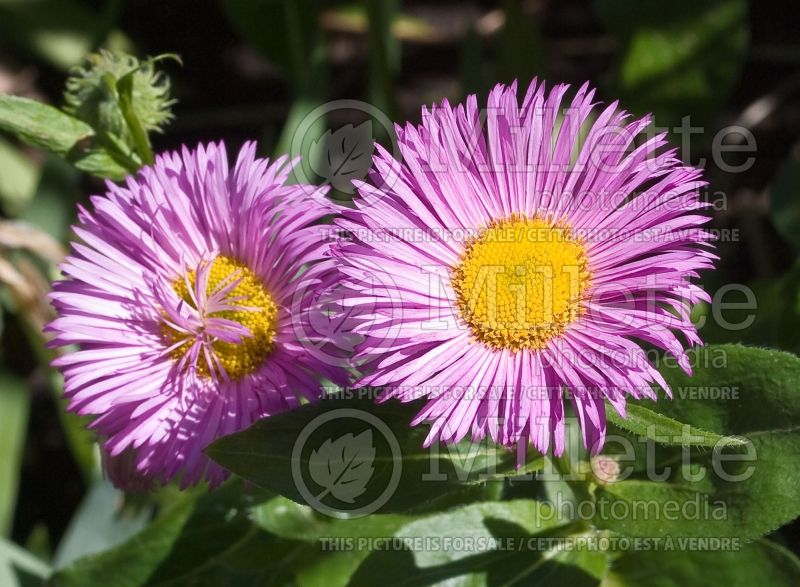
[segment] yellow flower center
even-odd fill
[[[564,332],[566,326],[577,318],[581,311],[581,301],[590,279],[584,245],[574,238],[570,227],[553,224],[542,219],[513,215],[507,219],[494,222],[477,238],[468,243],[460,263],[452,272],[452,281],[461,315],[470,327],[475,337],[490,347],[514,350],[544,348],[550,339]]]
[[[207,295],[238,280],[236,284],[225,297],[235,309],[221,310],[206,317],[220,318],[239,323],[249,330],[250,335],[242,337],[238,343],[215,339],[211,344],[214,353],[230,378],[236,380],[257,370],[272,350],[277,318],[277,307],[270,295],[258,278],[243,264],[224,256],[218,256],[214,260],[210,269],[206,291]],[[179,278],[172,285],[177,295],[189,304],[194,305],[185,279]],[[172,344],[194,337],[167,327],[168,334]],[[197,363],[198,372],[205,376],[210,376],[209,364],[202,354]],[[180,360],[191,348],[191,340],[174,350],[173,358]],[[196,271],[188,273],[188,282],[194,289],[196,280]]]

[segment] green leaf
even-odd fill
[[[307,565],[298,572],[296,579],[298,587],[346,587],[350,584],[352,576],[363,561],[370,553],[366,550],[353,550],[349,551],[327,553],[324,557],[318,554],[309,560]]]
[[[297,580],[302,587],[346,585],[360,564],[369,554],[368,548],[337,549],[337,541],[347,541],[354,546],[359,540],[389,537],[404,525],[416,519],[416,516],[395,514],[377,514],[354,519],[336,519],[319,513],[307,506],[301,505],[281,496],[277,496],[252,509],[253,518],[258,525],[272,534],[286,539],[307,541],[315,544],[316,555],[301,568]]]
[[[783,352],[732,345],[709,346],[690,354],[695,374],[690,378],[671,361],[661,368],[675,395],[674,401],[658,401],[656,409],[665,415],[698,428],[747,438],[748,446],[717,448],[710,452],[692,453],[686,449],[662,453],[673,457],[666,480],[661,482],[641,477],[609,484],[597,489],[598,508],[595,523],[600,527],[635,536],[735,536],[745,540],[765,534],[800,516],[800,358]],[[654,467],[654,473],[663,473],[665,462]],[[691,463],[681,466],[681,458],[691,458]],[[687,473],[699,474],[696,480],[687,479]]]
[[[100,178],[116,181],[120,181],[134,172],[139,166],[138,162],[120,153],[115,156],[113,148],[96,147],[74,158],[71,157],[67,159],[78,169]]]
[[[372,430],[368,429],[357,435],[348,433],[334,440],[328,439],[317,450],[313,450],[309,459],[311,479],[326,490],[336,499],[351,504],[366,491],[366,486],[374,472],[375,449],[372,436]]]
[[[430,536],[455,539],[466,538],[478,542],[501,536],[525,536],[563,525],[568,521],[561,517],[550,505],[532,500],[514,500],[502,502],[489,502],[472,504],[450,511],[429,516],[405,526],[394,535],[398,538],[407,539]],[[415,563],[422,568],[436,566],[454,561],[469,556],[469,552],[455,548],[447,541],[443,541],[443,549],[421,550],[415,553]],[[501,528],[506,533],[498,533]]]
[[[147,510],[133,511],[123,509],[119,506],[124,502],[124,494],[117,490],[108,481],[99,481],[90,490],[79,507],[59,544],[53,562],[54,566],[61,568],[82,557],[100,552],[121,544],[143,529],[149,518]]]
[[[192,514],[194,509],[194,502],[188,499],[179,503],[168,512],[130,540],[122,545],[99,554],[83,558],[55,574],[51,581],[53,586],[70,586],[111,584],[121,587],[134,587],[147,584],[149,579],[161,563],[166,559]]]
[[[0,536],[8,536],[12,527],[17,495],[22,454],[25,443],[30,403],[30,394],[24,380],[4,370],[0,374]]]
[[[598,585],[607,567],[604,554],[561,550],[558,541],[536,541],[532,537],[569,539],[575,537],[564,519],[547,504],[531,500],[513,500],[501,502],[488,502],[468,505],[446,512],[429,516],[404,526],[393,537],[390,548],[376,548],[366,559],[354,576],[351,585],[431,585],[446,581],[450,584],[477,586],[481,585],[542,584]]]
[[[705,2],[681,0],[665,3],[658,0],[642,0],[632,3],[625,0],[594,0],[594,7],[599,17],[621,43],[615,93],[627,107],[639,113],[655,112],[657,125],[662,127],[679,123],[682,116],[692,115],[695,122],[713,115],[732,91],[740,73],[748,42],[747,2],[743,0],[713,0]]]
[[[138,68],[131,71],[116,81],[116,86],[119,106],[130,131],[132,138],[142,162],[147,165],[154,163],[154,158],[150,142],[149,137],[141,121],[137,115],[134,102],[134,80],[139,71]]]
[[[284,584],[297,571],[296,564],[312,550],[308,544],[279,539],[259,529],[248,517],[250,498],[242,495],[241,483],[229,483],[212,493],[199,496],[187,495],[138,534],[123,544],[107,551],[80,559],[54,576],[51,583],[57,586],[111,585],[125,587],[181,585],[260,584]]]
[[[53,572],[50,567],[30,553],[0,536],[0,585],[7,587],[31,587],[35,585],[41,585],[46,578]]]
[[[54,153],[65,158],[81,143],[91,139],[94,133],[91,127],[78,119],[74,118],[51,106],[28,98],[7,95],[0,97],[0,128],[10,132],[29,144]]]
[[[258,525],[276,536],[296,540],[317,541],[321,539],[335,537],[343,538],[378,537],[390,536],[404,525],[416,519],[418,516],[399,514],[377,514],[354,519],[337,519],[318,513],[308,506],[302,505],[281,496],[277,496],[253,508],[253,518]]]
[[[298,502],[320,506],[330,513],[372,511],[387,513],[441,506],[438,500],[472,486],[474,495],[480,495],[484,481],[516,474],[516,457],[510,450],[488,443],[462,443],[454,446],[422,448],[427,431],[422,426],[410,427],[410,423],[420,406],[390,401],[377,404],[368,399],[336,397],[265,418],[244,431],[218,440],[207,449],[207,453],[216,461],[236,474]],[[330,488],[314,481],[310,473],[312,469],[331,465],[330,461],[313,462],[321,457],[319,450],[326,442],[340,441],[346,437],[352,438],[371,429],[374,450],[374,469],[366,483],[366,490],[351,503],[331,495]],[[537,456],[525,471],[540,469],[544,462]]]
[[[716,446],[741,446],[747,443],[744,439],[733,437],[727,437],[685,424],[638,404],[631,403],[627,406],[626,417],[622,418],[611,406],[607,404],[606,415],[609,421],[619,428],[662,443],[683,446],[698,446],[712,448]]]
[[[792,587],[800,584],[800,560],[785,548],[766,540],[759,540],[750,544],[741,545],[740,549],[728,551],[643,551],[626,553],[613,562],[612,571],[605,584],[609,587],[620,587],[646,585],[654,587],[684,587],[688,585],[702,585],[710,587],[751,587],[755,585],[768,585],[772,587]]]
[[[113,144],[98,139],[89,125],[53,107],[31,99],[14,96],[0,96],[0,129],[10,132],[28,144],[53,153],[68,161],[80,169],[85,170],[101,177],[116,179],[123,177],[134,169],[132,162],[127,169],[118,162],[124,154],[115,152]]]

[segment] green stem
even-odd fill
[[[304,93],[308,84],[308,62],[304,32],[301,22],[301,18],[298,12],[298,2],[292,0],[283,2],[286,28],[289,33],[290,53],[292,72],[296,77],[295,82],[301,93]]]
[[[116,82],[117,99],[122,113],[131,133],[136,149],[144,165],[151,165],[154,161],[154,157],[148,135],[135,112],[133,101],[133,91],[134,77],[136,70],[126,74]]]
[[[389,119],[394,119],[395,108],[394,91],[394,79],[399,63],[399,44],[392,31],[392,23],[395,16],[399,11],[399,2],[395,0],[366,0],[366,10],[369,22],[368,31],[368,50],[370,73],[370,94],[373,105],[384,112]]]
[[[134,112],[132,104],[126,99],[121,99],[121,104],[127,102],[127,106],[123,106],[123,114],[131,132],[135,145],[143,164],[148,165],[154,163],[154,155],[149,140],[148,136]]]
[[[137,160],[133,157],[125,152],[115,140],[108,133],[103,133],[97,136],[98,142],[108,153],[113,160],[126,169],[133,175],[142,167],[142,162]]]

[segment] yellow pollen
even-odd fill
[[[507,219],[494,222],[467,246],[458,265],[451,276],[461,316],[468,324],[476,338],[494,349],[543,349],[551,339],[563,333],[566,327],[579,316],[582,310],[582,297],[590,280],[584,245],[573,237],[570,227],[551,223],[543,219],[513,215]]]
[[[259,368],[273,347],[277,317],[277,306],[259,279],[243,264],[224,256],[218,256],[213,260],[208,279],[207,295],[237,280],[238,282],[225,297],[232,300],[229,304],[243,308],[239,310],[223,310],[208,316],[230,320],[245,326],[250,332],[250,336],[242,337],[241,341],[236,343],[217,340],[212,343],[214,353],[230,378],[236,381]],[[189,304],[194,305],[185,280],[181,277],[176,280],[172,286],[177,295]],[[190,337],[166,325],[164,326],[171,344]],[[173,357],[179,361],[191,348],[191,340],[173,351]],[[210,376],[209,367],[205,358],[202,354],[197,363],[198,372],[206,377]],[[188,275],[188,282],[195,287],[196,271],[191,271]]]

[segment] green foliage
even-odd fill
[[[252,481],[285,495],[259,499],[241,497],[237,483],[209,496],[184,500],[123,547],[79,561],[58,575],[53,584],[79,584],[94,577],[118,580],[117,571],[135,577],[128,585],[171,583],[178,578],[198,582],[261,577],[281,563],[280,571],[303,585],[370,585],[377,581],[391,585],[427,585],[446,580],[472,585],[529,584],[558,581],[581,585],[634,585],[644,581],[660,585],[692,584],[710,568],[717,571],[720,584],[746,585],[754,576],[773,577],[775,584],[794,584],[800,564],[791,553],[765,540],[748,545],[742,541],[759,537],[798,515],[798,432],[800,358],[775,351],[728,345],[699,350],[691,356],[695,374],[690,378],[674,365],[665,363],[662,369],[677,399],[659,401],[650,409],[630,403],[630,421],[616,423],[643,441],[669,434],[697,434],[694,443],[671,440],[652,452],[656,474],[672,465],[674,471],[663,481],[635,477],[597,486],[577,498],[596,500],[590,524],[570,510],[553,509],[557,504],[531,499],[510,499],[457,492],[458,487],[474,487],[479,474],[495,461],[498,476],[513,474],[512,456],[493,446],[467,463],[453,453],[431,455],[421,447],[422,433],[406,425],[419,406],[388,402],[374,406],[369,400],[337,398],[265,419],[246,431],[217,441],[208,451],[215,459]],[[338,520],[304,505],[291,471],[294,446],[303,429],[321,427],[320,418],[338,409],[374,415],[391,430],[401,448],[404,475],[384,512],[399,511]],[[646,538],[650,547],[614,553],[603,548],[578,548],[579,540]],[[333,447],[340,438],[359,438],[357,419],[332,418],[323,433]],[[363,461],[375,470],[369,481],[387,482],[384,464],[392,462],[393,455],[374,443]],[[723,478],[711,464],[714,457],[738,458],[755,449],[755,462],[724,461],[722,471],[732,476],[755,464],[753,475],[739,481]],[[727,399],[679,399],[696,389],[728,389]],[[727,538],[728,549],[703,551],[709,546],[691,546],[692,539]],[[420,478],[431,467],[431,457],[439,471],[448,473],[448,481],[438,484]],[[311,469],[311,454],[325,444],[318,441],[295,462]],[[264,547],[272,554],[256,561],[244,555]],[[677,459],[686,450],[693,464],[681,466]],[[705,478],[693,480],[685,477],[704,468]],[[306,564],[294,567],[295,556],[309,556]],[[529,468],[536,471],[542,464],[535,458]],[[360,452],[358,443],[341,449]],[[530,489],[542,482],[528,479]],[[126,553],[125,565],[118,558]]]
[[[99,554],[82,559],[55,574],[49,583],[55,586],[112,585],[127,587],[192,584],[211,585],[236,581],[249,582],[271,578],[273,582],[263,584],[280,584],[281,556],[304,545],[291,543],[276,544],[273,538],[258,529],[248,518],[245,511],[246,502],[240,484],[231,484],[211,494],[200,496],[187,494],[138,534],[124,544]]]
[[[779,587],[790,587],[800,583],[800,561],[786,549],[767,540],[758,540],[735,551],[710,552],[702,551],[680,552],[661,552],[655,551],[627,553],[614,561],[607,583],[616,587],[647,585],[654,587],[681,587],[696,585],[705,585],[709,587],[750,587],[761,584]]]
[[[310,404],[261,420],[245,431],[218,440],[207,449],[207,453],[216,461],[240,476],[301,503],[307,503],[308,493],[304,494],[296,479],[297,471],[309,471],[315,467],[315,458],[330,463],[319,451],[326,445],[312,435],[307,443],[309,448],[292,455],[303,431],[316,429],[314,423],[332,413],[335,420],[319,428],[326,438],[341,441],[359,432],[372,430],[370,424],[358,419],[359,415],[370,414],[384,424],[397,443],[394,451],[389,442],[382,442],[377,437],[368,442],[375,451],[364,455],[355,455],[351,461],[351,469],[364,462],[375,471],[364,473],[369,483],[357,497],[356,503],[372,503],[380,496],[376,493],[393,484],[393,476],[398,473],[397,488],[379,512],[387,513],[440,507],[449,494],[469,489],[472,495],[479,495],[485,480],[515,474],[516,456],[507,449],[489,444],[465,443],[432,451],[423,447],[425,430],[408,426],[420,406],[390,401],[376,405],[368,399],[327,399],[316,404]],[[304,479],[308,491],[315,496],[326,494],[334,487]],[[348,506],[354,502],[333,499],[332,510],[338,504],[345,511],[358,508]],[[529,466],[529,471],[541,467],[542,459],[535,459]]]
[[[627,406],[625,419],[621,417],[614,409],[607,409],[606,414],[609,421],[618,427],[633,433],[662,443],[683,446],[700,446],[709,448],[742,445],[747,442],[743,439],[732,437],[726,437],[684,424],[638,404],[631,403]]]
[[[690,114],[695,122],[706,120],[727,98],[737,80],[748,42],[747,4],[745,0],[716,0],[705,2],[682,0],[666,3],[653,0],[630,2],[623,0],[594,0],[594,6],[599,17],[622,45],[614,91],[624,105],[638,113],[654,112],[657,126],[677,125],[683,116]]]
[[[125,495],[113,488],[108,481],[98,481],[90,489],[72,519],[69,527],[60,542],[54,558],[54,566],[62,567],[82,557],[109,549],[123,542],[141,530],[149,521],[148,508],[137,510],[130,508],[124,509],[120,507]]]
[[[717,569],[720,584],[746,585],[754,576],[773,577],[776,584],[794,584],[800,563],[792,554],[767,541],[745,544],[798,516],[798,433],[800,358],[777,351],[727,345],[698,350],[691,358],[695,374],[690,378],[672,363],[661,367],[677,399],[660,401],[649,410],[631,403],[632,420],[619,426],[647,439],[671,433],[686,434],[685,422],[698,437],[694,443],[660,445],[653,453],[656,474],[671,465],[674,471],[663,481],[634,478],[597,485],[579,499],[596,499],[594,517],[588,521],[539,500],[459,493],[457,487],[475,487],[476,473],[488,471],[487,462],[496,460],[500,477],[513,471],[509,455],[496,447],[474,458],[469,467],[451,453],[430,455],[421,447],[421,433],[406,425],[418,406],[392,403],[373,405],[367,400],[338,398],[265,419],[246,431],[220,440],[208,450],[214,458],[249,479],[288,496],[259,499],[243,496],[237,483],[202,498],[189,496],[124,546],[79,561],[56,576],[53,584],[79,584],[101,577],[124,585],[165,584],[189,580],[199,584],[270,576],[293,577],[300,585],[369,585],[378,581],[392,585],[426,585],[445,580],[478,585],[563,581],[580,585],[633,585],[644,580],[660,585],[690,584],[709,569]],[[385,511],[405,511],[347,519],[330,518],[304,505],[291,471],[294,445],[302,431],[336,409],[372,414],[389,427],[402,449],[402,465],[410,476],[403,479]],[[643,537],[650,548],[619,553],[568,546],[600,538]],[[362,434],[352,419],[345,418],[324,430],[332,445],[339,439]],[[711,464],[714,457],[740,458],[755,449],[756,461],[724,461],[722,470],[729,475],[743,474],[753,464],[753,474],[741,481],[723,477]],[[387,481],[382,468],[393,456],[377,448],[365,458],[381,482]],[[450,480],[439,485],[419,477],[431,468],[431,457]],[[689,539],[727,539],[727,548],[705,551]],[[723,399],[700,396],[682,400],[695,391],[726,389]],[[311,468],[310,453],[300,453],[299,465]],[[690,454],[692,464],[680,466],[682,452]],[[423,540],[434,540],[437,547],[419,548]],[[685,478],[706,469],[702,480]],[[377,546],[391,539],[392,549]],[[533,490],[541,482],[527,480]],[[302,565],[296,557],[309,557]]]
[[[58,572],[49,583],[56,586],[99,584],[114,584],[122,587],[144,585],[163,561],[168,557],[170,550],[180,537],[181,531],[187,524],[196,504],[188,499],[174,507],[136,536],[134,540],[121,546],[103,553],[82,559],[68,569]]]
[[[51,568],[33,555],[4,538],[0,537],[0,585],[7,587],[28,587],[41,584],[51,574]]]
[[[669,459],[672,472],[664,481],[633,479],[607,485],[597,490],[597,498],[605,507],[605,513],[595,519],[597,526],[633,536],[731,536],[748,539],[764,535],[800,515],[800,394],[796,383],[800,380],[800,359],[788,353],[730,345],[701,349],[691,355],[695,373],[690,379],[675,365],[662,370],[677,396],[703,390],[723,389],[729,399],[693,398],[689,400],[659,401],[657,410],[670,418],[704,429],[745,438],[749,444],[744,447],[717,447],[710,453],[695,453],[689,456],[694,464],[690,471],[675,464],[681,455],[661,453],[662,462],[654,463],[656,473],[661,475]],[[687,479],[686,472],[699,475],[697,480]],[[727,459],[714,465],[708,458]],[[615,509],[628,515],[612,516]]]
[[[86,123],[51,106],[27,98],[11,96],[0,96],[0,129],[10,132],[28,144],[53,153],[66,160],[79,169],[100,176],[119,180],[139,165],[120,146],[97,135],[92,127]]]
[[[55,154],[65,158],[69,157],[76,149],[81,150],[84,142],[92,138],[94,134],[90,126],[52,107],[27,98],[11,96],[0,96],[0,128],[13,134],[30,145],[53,152]]]
[[[458,584],[485,585],[535,584],[553,582],[575,585],[598,585],[605,571],[605,556],[601,553],[577,553],[560,550],[556,541],[549,548],[547,538],[569,538],[584,535],[578,527],[570,526],[545,504],[530,500],[511,500],[502,502],[489,502],[468,505],[440,514],[424,517],[405,526],[393,536],[391,549],[376,549],[365,561],[353,578],[352,585],[368,585],[378,577],[385,577],[382,583],[389,585],[428,585],[457,578]]]
[[[20,468],[26,432],[30,399],[27,387],[21,378],[2,370],[0,374],[0,537],[8,536],[11,529],[17,494]]]

